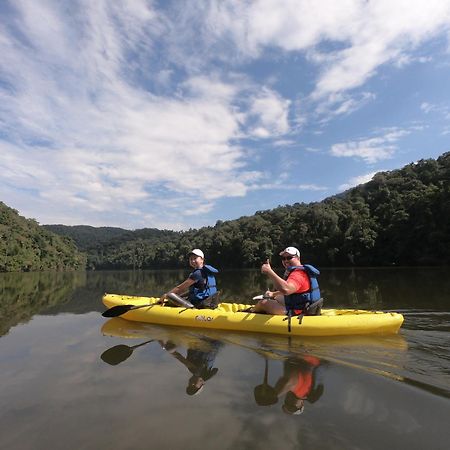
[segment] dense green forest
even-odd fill
[[[0,272],[29,271],[56,270],[77,270],[86,268],[86,255],[78,250],[72,239],[55,234],[45,229],[32,219],[26,219],[19,215],[17,211],[0,202]]]
[[[88,269],[110,269],[173,268],[186,266],[186,253],[194,247],[203,248],[209,262],[221,268],[244,267],[255,267],[268,256],[276,255],[279,250],[289,245],[297,246],[302,251],[302,260],[322,266],[446,265],[450,263],[450,151],[437,159],[422,160],[398,170],[377,173],[371,181],[325,200],[308,204],[298,203],[258,212],[254,215],[230,221],[219,221],[213,226],[181,232],[152,229],[129,231],[117,228],[69,227],[60,225],[46,226],[53,232],[73,238],[79,249],[88,252]]]

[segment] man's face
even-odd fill
[[[292,266],[296,266],[300,265],[300,262],[297,256],[294,256],[287,253],[286,253],[281,256],[283,266],[286,268]]]

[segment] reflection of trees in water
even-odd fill
[[[327,306],[388,309],[410,308],[416,306],[422,308],[434,308],[439,309],[447,307],[446,303],[450,297],[450,284],[449,269],[444,267],[438,268],[422,268],[418,267],[400,268],[395,267],[391,268],[378,268],[324,269],[320,278],[322,292]]]
[[[175,285],[185,280],[191,271],[187,267],[186,270],[137,271],[88,272],[87,277],[87,286],[91,291],[95,290],[102,293],[107,292],[121,294],[151,296],[158,297]],[[222,271],[217,275],[218,288],[221,292],[221,301],[248,301],[254,296],[263,292],[268,287],[266,278],[262,276],[258,270],[251,269],[251,270]]]
[[[87,284],[89,289],[112,293],[132,295],[155,296],[159,296],[172,287],[177,280],[181,281],[187,277],[188,271],[175,270],[171,271],[167,270],[156,271],[125,271],[109,271],[87,272]]]
[[[6,334],[13,325],[30,320],[33,315],[38,313],[42,310],[56,305],[68,301],[76,288],[86,283],[86,272],[35,272],[33,273],[8,273],[0,275],[0,291],[1,295],[0,310],[0,335]]]

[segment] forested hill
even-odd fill
[[[266,256],[276,255],[279,250],[290,244],[299,247],[302,253],[302,260],[322,266],[371,265],[429,265],[450,263],[450,151],[437,159],[422,160],[398,170],[377,173],[371,181],[323,201],[309,204],[299,203],[259,212],[254,215],[230,221],[218,221],[215,226],[182,232],[161,231],[153,229],[125,232],[110,239],[106,238],[111,229],[105,229],[105,240],[98,235],[102,229],[94,229],[91,242],[97,241],[96,245],[86,246],[85,242],[81,248],[88,248],[89,268],[161,268],[186,266],[186,253],[195,246],[205,250],[209,262],[221,268],[258,266]],[[70,234],[76,241],[80,242],[74,234],[75,228]]]
[[[254,215],[230,221],[218,221],[215,226],[181,232],[162,230],[152,228],[130,231],[121,228],[55,225],[40,227],[35,221],[25,219],[0,202],[0,271],[86,268],[91,269],[125,269],[186,267],[186,255],[194,246],[203,249],[207,256],[208,262],[220,268],[256,267],[268,256],[276,255],[283,248],[291,244],[301,249],[303,262],[322,266],[375,265],[380,266],[403,265],[448,265],[450,261],[450,151],[436,159],[422,160],[398,170],[377,173],[371,181],[340,194],[315,203],[299,203],[259,212]],[[78,250],[87,252],[87,266],[85,258]]]
[[[99,245],[103,245],[108,242],[121,236],[128,237],[129,240],[132,235],[132,232],[125,229],[113,227],[95,227],[82,225],[70,226],[59,224],[57,225],[43,225],[43,227],[52,232],[62,236],[66,236],[72,238],[79,250],[85,251],[90,248]]]
[[[0,202],[0,272],[55,270],[77,270],[84,269],[86,265],[86,255],[81,253],[71,239],[62,237],[44,229],[36,221],[20,216],[17,211]]]

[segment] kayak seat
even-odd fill
[[[204,300],[198,305],[197,306],[198,309],[216,309],[218,305],[220,302],[220,295],[221,291],[217,291],[216,293],[208,297]]]
[[[310,316],[315,315],[321,315],[321,311],[323,304],[323,298],[320,298],[320,299],[311,304],[307,307],[304,315]]]

